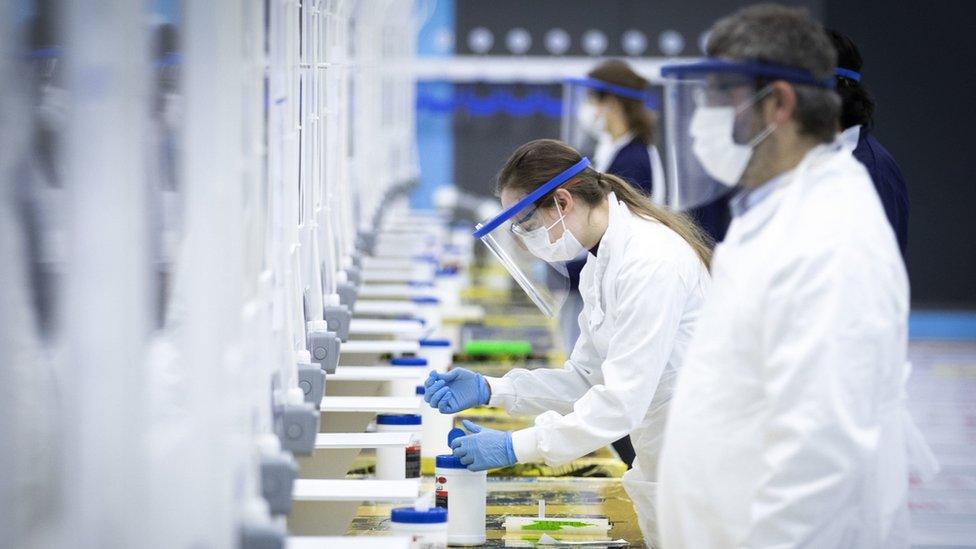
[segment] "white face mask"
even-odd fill
[[[558,201],[556,201],[556,208],[560,215],[559,219],[549,226],[543,226],[523,234],[517,233],[531,253],[540,259],[550,263],[554,263],[570,261],[582,253],[585,249],[566,226]],[[563,234],[554,242],[549,242],[549,230],[561,221],[563,225]]]
[[[577,112],[577,121],[582,129],[595,138],[601,137],[606,131],[607,124],[605,115],[601,113],[597,105],[591,101],[587,101],[580,106]]]
[[[751,158],[755,147],[776,129],[775,124],[769,125],[747,144],[739,144],[735,142],[733,136],[735,121],[737,115],[750,107],[768,93],[768,88],[756,94],[747,104],[738,107],[732,106],[713,107],[709,106],[699,106],[695,110],[690,123],[689,130],[693,143],[693,152],[708,174],[721,183],[731,187],[738,184]]]

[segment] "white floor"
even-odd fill
[[[913,546],[930,549],[956,547],[976,547],[976,342],[946,342],[916,341],[910,345],[910,356],[914,369],[909,385],[908,406],[941,464],[941,471],[936,478],[923,485],[913,481],[910,497]]]

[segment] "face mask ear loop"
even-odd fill
[[[763,89],[756,93],[754,97],[749,101],[736,109],[736,116],[755,105],[755,104],[763,99],[772,92],[771,85],[767,85]],[[755,137],[751,140],[748,145],[750,148],[754,148],[773,132],[777,129],[777,125],[774,123],[767,126]]]
[[[555,221],[552,225],[546,227],[546,235],[548,240],[548,231],[557,224],[561,222],[563,225],[564,231],[568,230],[566,227],[564,219],[565,215],[561,212],[561,208],[559,206],[558,201],[555,197],[553,197],[557,211],[560,215],[559,219]]]
[[[748,147],[753,148],[755,147],[760,143],[774,131],[777,129],[777,125],[774,123],[769,125],[761,132],[754,138],[750,141]]]

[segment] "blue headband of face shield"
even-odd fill
[[[844,77],[854,81],[859,82],[861,78],[861,74],[859,72],[849,69],[839,67],[835,69],[835,76],[840,77]]]
[[[543,185],[533,191],[476,230],[472,235],[476,238],[482,238],[506,221],[560,185],[590,166],[588,158],[584,157],[577,163],[557,175]]]
[[[776,80],[783,80],[793,83],[813,86],[828,89],[835,89],[836,83],[833,78],[822,80],[815,78],[809,71],[799,68],[756,61],[735,61],[713,58],[707,58],[696,62],[666,65],[661,68],[661,76],[667,78],[689,78],[700,77],[710,74],[738,74],[756,77],[764,77]]]
[[[641,101],[650,109],[657,109],[658,105],[656,100],[651,94],[646,91],[633,89],[612,84],[597,79],[589,78],[569,78],[564,81],[568,84],[577,85],[601,91],[625,98]]]

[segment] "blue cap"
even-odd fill
[[[450,347],[451,344],[449,340],[445,339],[423,339],[418,341],[421,347]]]
[[[454,266],[449,267],[445,267],[437,269],[435,273],[435,277],[440,277],[453,276],[458,274],[459,272],[458,268]]]
[[[423,385],[420,385],[416,386],[415,394],[418,395],[424,395],[425,393],[425,388]]]
[[[411,298],[411,301],[416,304],[439,304],[440,300],[436,297],[430,296],[417,296]]]
[[[424,319],[415,317],[410,315],[398,315],[394,317],[395,320],[412,321],[416,322],[423,326],[426,325],[426,321]]]
[[[414,357],[399,357],[391,359],[391,365],[396,366],[427,366],[428,362],[426,358]]]
[[[454,440],[459,437],[466,436],[467,434],[463,429],[457,428],[453,428],[448,434],[448,444],[450,447]]]
[[[376,421],[378,425],[421,425],[422,420],[420,415],[406,414],[379,414]]]
[[[440,507],[433,507],[425,511],[420,511],[410,507],[403,507],[401,508],[396,508],[391,511],[391,521],[401,523],[427,524],[436,523],[443,523],[447,521],[447,509]]]
[[[454,456],[454,455],[449,454],[447,455],[438,455],[435,459],[435,466],[439,468],[460,469],[467,469],[467,466],[461,463],[460,458]]]

